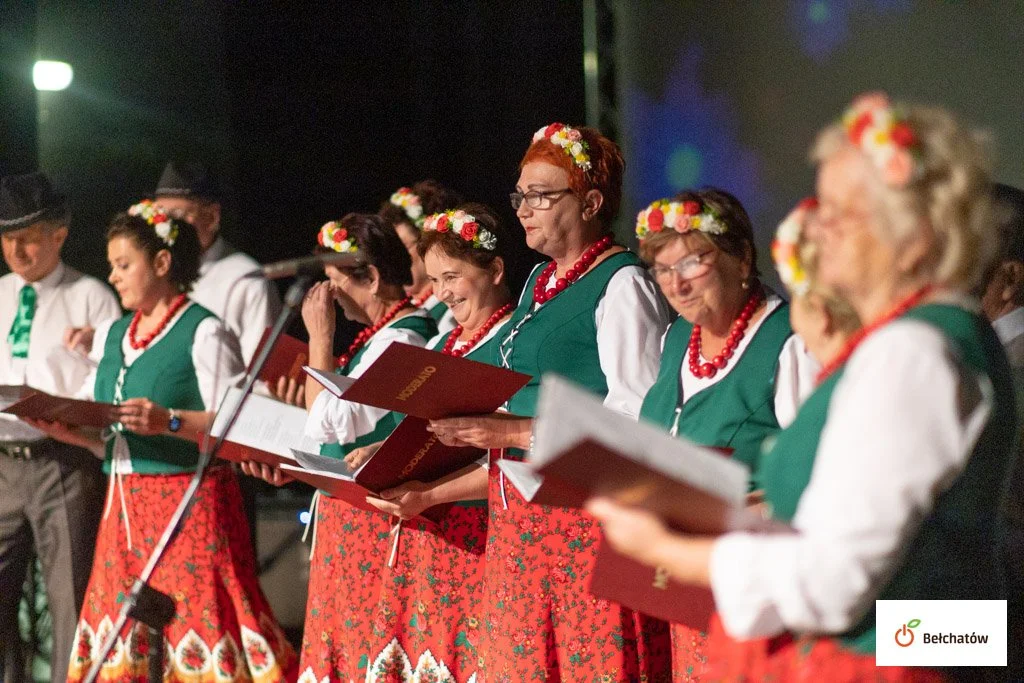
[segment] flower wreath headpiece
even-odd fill
[[[917,159],[918,138],[903,114],[894,109],[885,93],[868,93],[857,98],[843,115],[842,121],[850,142],[866,154],[881,173],[886,185],[896,188],[903,188],[921,173],[921,166]]]
[[[496,250],[497,244],[497,239],[495,235],[479,225],[476,218],[462,210],[449,210],[444,212],[431,215],[425,219],[423,227],[424,231],[435,231],[440,233],[451,232],[457,235],[465,241],[472,243],[473,248],[480,248],[490,251]]]
[[[424,220],[423,210],[420,197],[407,187],[401,187],[392,194],[389,200],[391,204],[400,207],[417,228],[422,228]]]
[[[637,238],[642,241],[654,233],[660,232],[667,227],[681,234],[694,230],[712,234],[724,234],[727,230],[726,224],[719,219],[715,211],[697,201],[680,202],[667,199],[658,199],[638,213],[635,229]]]
[[[804,296],[810,291],[810,277],[800,255],[800,244],[803,231],[810,214],[818,208],[818,200],[812,196],[802,200],[779,225],[771,246],[771,254],[781,280],[788,290],[796,296]]]
[[[561,123],[553,123],[538,130],[533,137],[533,142],[546,139],[552,144],[562,148],[578,167],[586,172],[590,171],[592,166],[589,154],[589,145],[578,130]]]
[[[130,216],[141,217],[153,228],[157,235],[168,247],[173,246],[179,235],[179,228],[176,220],[165,211],[155,206],[151,200],[145,199],[130,207],[127,212]]]
[[[340,225],[339,221],[330,221],[322,226],[318,234],[317,240],[319,245],[333,250],[339,253],[358,253],[358,247],[355,241],[348,236],[347,229]]]

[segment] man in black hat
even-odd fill
[[[21,681],[25,672],[18,629],[18,606],[29,563],[37,554],[41,562],[53,624],[52,678],[65,680],[81,604],[88,581],[103,498],[104,483],[99,460],[86,450],[59,443],[10,415],[0,414],[0,657],[4,682]],[[69,213],[64,200],[43,173],[0,178],[0,241],[5,261],[12,272],[0,278],[0,385],[27,385],[58,395],[71,396],[81,388],[91,368],[86,356],[63,347],[64,333],[70,327],[93,327],[122,313],[112,291],[97,279],[83,275],[62,263],[59,252],[68,234]]]
[[[280,297],[274,285],[262,277],[242,278],[260,267],[255,260],[231,246],[219,235],[221,211],[221,196],[220,187],[210,172],[201,164],[170,161],[166,166],[155,190],[155,203],[174,215],[178,215],[194,225],[198,234],[203,252],[199,279],[193,284],[191,298],[216,314],[239,339],[243,357],[247,364],[251,361],[265,328],[272,325],[281,307]]]

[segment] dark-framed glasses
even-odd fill
[[[647,270],[655,280],[661,283],[668,282],[674,273],[684,280],[692,280],[705,274],[710,270],[713,259],[714,250],[709,250],[702,253],[688,255],[670,266],[655,264]]]
[[[514,210],[518,210],[525,201],[528,207],[535,209],[542,209],[549,208],[554,197],[571,191],[570,187],[557,190],[538,191],[532,190],[524,193],[520,192],[514,192],[509,195],[510,202]]]

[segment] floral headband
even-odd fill
[[[400,207],[417,228],[422,228],[424,220],[423,211],[420,197],[407,187],[401,187],[391,195],[389,200],[391,204]]]
[[[810,291],[810,277],[800,257],[800,244],[803,231],[810,214],[818,208],[818,200],[812,196],[802,200],[792,212],[780,223],[771,246],[771,254],[780,278],[789,291],[796,296],[804,296]]]
[[[495,235],[479,225],[476,218],[462,210],[449,210],[444,212],[431,215],[425,219],[423,227],[424,231],[435,231],[441,233],[451,232],[458,235],[463,240],[472,243],[473,248],[480,248],[490,251],[494,251],[497,245],[497,239]]]
[[[642,241],[654,233],[660,232],[667,226],[681,235],[693,230],[698,230],[705,233],[718,235],[727,232],[727,226],[718,217],[716,212],[709,207],[693,200],[683,202],[661,199],[655,201],[645,209],[638,213],[635,229],[637,238]]]
[[[561,123],[553,123],[538,130],[533,137],[533,143],[547,138],[550,143],[562,148],[567,155],[571,157],[574,163],[585,172],[589,172],[592,166],[589,154],[589,144],[584,140],[580,131]]]
[[[358,247],[355,240],[349,238],[347,229],[341,226],[339,222],[335,221],[331,221],[323,225],[318,234],[317,240],[319,245],[323,247],[329,248],[339,253],[354,253],[358,252]]]
[[[921,172],[921,168],[915,157],[919,140],[903,114],[893,109],[885,93],[868,93],[857,98],[845,112],[842,121],[850,142],[866,154],[882,174],[882,178],[886,185],[896,188],[903,188]]]
[[[141,217],[152,227],[160,239],[169,247],[173,246],[179,235],[179,228],[176,220],[165,211],[155,206],[151,200],[145,199],[130,207],[127,212],[130,216]]]

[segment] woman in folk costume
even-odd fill
[[[818,367],[790,328],[789,306],[759,282],[756,269],[756,251],[750,219],[739,201],[729,193],[713,188],[682,192],[672,199],[658,200],[639,213],[636,226],[641,253],[666,298],[679,315],[664,337],[659,377],[645,397],[640,417],[694,442],[733,451],[730,456],[754,470],[763,440],[793,419],[802,398],[810,392]],[[677,623],[672,628],[674,678],[678,680],[701,680],[706,660],[702,647],[707,634]]]
[[[712,587],[720,620],[708,639],[709,676],[717,680],[769,680],[898,681],[943,680],[947,672],[917,667],[876,667],[875,600],[998,599],[1004,597],[997,563],[999,508],[1013,451],[1016,416],[1006,359],[992,330],[979,315],[977,303],[965,294],[988,267],[999,239],[991,213],[989,165],[978,141],[947,112],[923,106],[892,106],[883,94],[858,98],[839,124],[824,129],[815,147],[820,207],[810,226],[812,239],[820,246],[816,280],[845,299],[865,324],[823,369],[817,389],[759,466],[759,480],[774,517],[791,525],[795,534],[731,533],[716,539],[675,534],[649,514],[600,500],[590,506],[607,524],[610,541],[644,563],[663,566],[679,579]],[[733,642],[757,639],[745,656],[738,656]]]
[[[498,458],[525,458],[542,374],[559,373],[605,397],[605,406],[636,418],[643,398],[655,378],[660,356],[659,340],[668,323],[668,310],[637,256],[614,243],[609,229],[621,201],[622,156],[617,146],[594,129],[553,124],[537,131],[522,161],[516,192],[510,195],[530,247],[553,260],[535,268],[500,341],[497,362],[533,378],[506,406],[509,414],[433,421],[432,426],[443,442],[493,448],[488,501],[490,512],[486,557],[486,608],[483,652],[487,681],[555,680],[578,681],[668,680],[669,661],[667,625],[606,601],[594,599],[586,591],[602,532],[592,518],[580,511],[530,505],[499,475]]]
[[[367,681],[478,681],[481,655],[479,648],[484,610],[484,553],[487,525],[487,456],[480,462],[432,482],[409,482],[380,494],[384,501],[370,500],[385,512],[407,521],[434,505],[453,503],[438,523],[419,521],[404,522],[399,551],[384,576],[378,618],[382,627],[374,634],[380,638],[371,650],[371,663]],[[467,204],[426,218],[418,248],[434,293],[450,308],[458,326],[431,341],[430,346],[441,353],[496,365],[498,340],[513,308],[504,270],[509,238],[493,212],[480,204]]]
[[[93,448],[110,474],[110,488],[70,666],[69,681],[83,679],[121,610],[121,601],[140,573],[190,482],[198,460],[197,435],[205,430],[221,393],[244,373],[237,340],[212,313],[189,300],[186,293],[198,273],[199,245],[194,227],[142,202],[114,219],[107,235],[111,280],[125,308],[135,312],[96,330],[90,355],[98,364],[82,391],[83,396],[117,404],[118,421],[104,439],[85,430],[49,424],[53,436]],[[173,598],[176,616],[165,629],[165,681],[295,681],[297,658],[284,637],[259,586],[253,550],[236,477],[230,465],[215,464],[207,471],[190,513],[155,571],[149,585]],[[147,679],[148,629],[137,621],[120,635],[99,676],[102,681],[143,681]]]
[[[401,187],[392,194],[387,202],[382,203],[378,214],[392,225],[409,252],[412,262],[412,283],[404,290],[413,297],[413,304],[428,311],[437,324],[441,334],[450,331],[457,324],[448,308],[437,295],[428,278],[417,245],[423,233],[425,219],[429,216],[453,209],[461,200],[457,194],[449,190],[436,181],[428,179],[416,183],[411,187]]]
[[[428,313],[414,306],[403,288],[411,281],[409,255],[392,227],[379,216],[368,214],[349,214],[340,220],[323,225],[318,236],[320,249],[352,254],[358,258],[354,266],[326,266],[328,281],[312,286],[303,303],[302,316],[309,335],[310,367],[355,378],[360,377],[393,341],[423,347],[436,333],[436,325]],[[300,666],[300,681],[349,681],[365,679],[382,573],[386,567],[393,526],[387,515],[354,508],[345,502],[317,492],[312,507],[313,536],[308,599]],[[353,451],[381,441],[396,427],[401,417],[390,411],[337,399],[311,378],[306,381],[305,394],[308,410],[306,435],[322,443],[321,454],[348,460]],[[341,307],[347,319],[367,325],[339,359],[332,355],[336,319],[335,304]],[[279,470],[250,465],[245,470],[280,485],[285,479]]]

